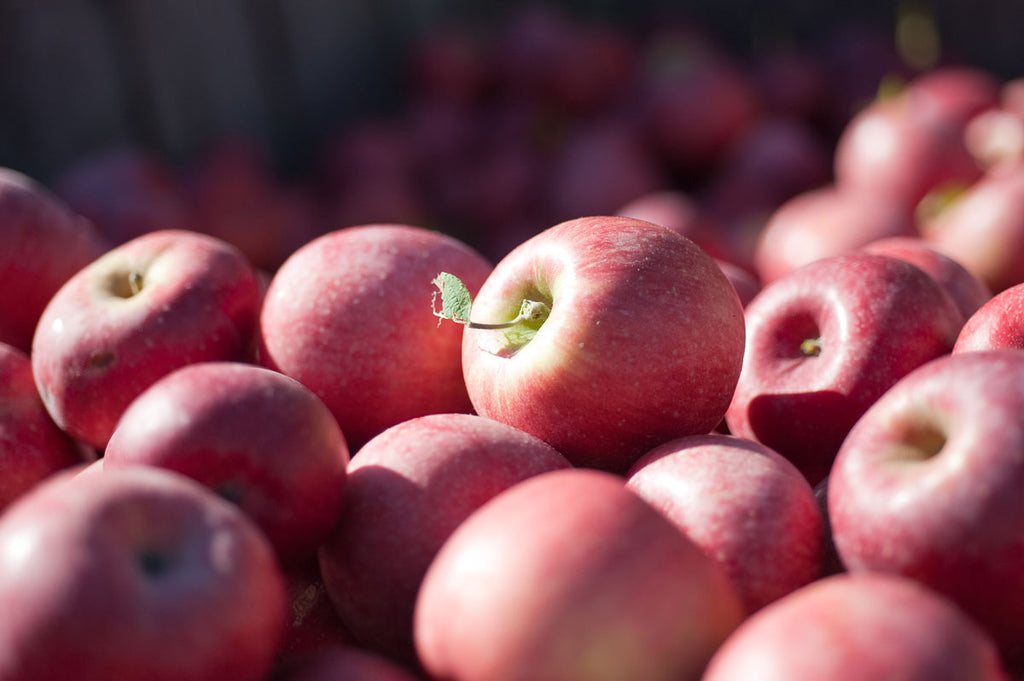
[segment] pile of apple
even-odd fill
[[[64,177],[59,193],[12,169],[0,169],[0,647],[0,680],[438,681],[803,681],[1007,681],[1024,672],[1024,160],[1024,88],[972,67],[935,67],[866,104],[838,130],[825,177],[799,176],[774,152],[759,158],[731,132],[709,133],[727,114],[700,108],[677,80],[639,112],[614,105],[637,82],[614,69],[630,53],[613,34],[583,32],[596,52],[544,53],[550,16],[526,15],[508,29],[502,81],[463,42],[419,45],[420,124],[483,108],[523,87],[521,104],[545,103],[545,121],[591,122],[607,134],[610,110],[645,121],[663,180],[619,194],[627,175],[596,179],[630,157],[618,146],[569,154],[558,178],[609,203],[572,202],[573,191],[508,195],[494,212],[486,189],[514,190],[495,152],[521,153],[502,135],[463,141],[463,175],[448,176],[452,140],[428,125],[438,170],[424,195],[438,202],[421,215],[460,216],[449,231],[406,217],[355,219],[354,199],[374,197],[373,174],[344,171],[329,228],[305,191],[286,192],[263,174],[247,146],[222,146],[183,195],[177,179],[130,156],[108,157],[105,171]],[[388,166],[409,151],[386,134],[355,155]],[[681,73],[675,31],[659,63],[663,79]],[[773,178],[781,183],[757,193],[751,178]],[[123,172],[123,191],[97,178]],[[718,71],[703,88],[734,82]]]

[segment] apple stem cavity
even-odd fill
[[[433,293],[432,302],[433,312],[440,320],[447,319],[474,329],[495,330],[514,329],[519,326],[530,338],[550,315],[550,306],[544,302],[524,299],[521,304],[519,312],[516,317],[508,321],[491,323],[477,322],[469,320],[472,304],[471,295],[466,287],[456,276],[446,272],[442,272],[431,282],[439,289]],[[439,292],[441,297],[441,310],[437,310],[437,296]]]
[[[820,355],[822,350],[822,339],[819,337],[804,339],[800,345],[800,350],[804,357],[816,357]]]

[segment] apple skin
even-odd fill
[[[57,427],[53,422],[41,401],[35,385],[29,356],[14,346],[0,342],[0,513],[15,500],[56,472],[87,462],[90,458],[90,452]]]
[[[283,642],[278,651],[278,665],[290,658],[303,656],[311,652],[325,648],[356,645],[355,639],[342,622],[329,596],[321,575],[318,561],[315,554],[312,559],[284,567],[290,605],[289,619]]]
[[[0,341],[12,345],[25,352],[30,352],[33,333],[45,306],[65,281],[108,249],[109,245],[90,222],[73,211],[55,195],[34,180],[12,169],[0,167],[0,236],[5,246],[0,253]]]
[[[702,681],[732,681],[755,678],[764,681],[876,681],[883,678],[909,681],[1010,681],[992,639],[953,603],[912,580],[893,575],[864,573],[835,575],[806,586],[749,617],[717,651]]]
[[[956,260],[933,247],[920,236],[899,237],[899,236],[878,239],[864,246],[862,251],[901,259],[917,266],[935,279],[951,296],[966,320],[993,296],[991,289]]]
[[[760,443],[720,434],[684,437],[658,446],[635,463],[627,475],[627,486],[661,511],[722,568],[734,584],[747,612],[751,613],[816,579],[821,575],[824,531],[822,516],[809,483],[790,461]]]
[[[1024,247],[1024,162],[994,166],[983,177],[967,188],[942,210],[922,222],[921,233],[932,246],[960,263],[988,286],[995,293],[1024,281],[1024,265],[1017,255]]]
[[[168,468],[194,479],[241,507],[266,535],[284,565],[311,558],[331,528],[341,503],[349,455],[344,436],[328,408],[312,391],[290,377],[262,367],[238,362],[202,362],[179,368],[156,381],[130,403],[115,427],[104,453],[105,471],[143,464]]]
[[[252,359],[262,290],[255,269],[236,248],[216,238],[189,231],[169,230],[149,233],[114,248],[72,276],[53,297],[42,314],[33,339],[31,358],[36,384],[45,405],[58,426],[82,442],[99,449],[104,448],[120,416],[131,401],[156,380],[175,369],[198,361]],[[136,292],[131,285],[132,272],[142,276]]]
[[[908,237],[918,235],[912,212],[899,202],[881,199],[834,185],[828,185],[804,192],[784,202],[770,214],[755,242],[753,259],[754,267],[763,283],[771,282],[793,269],[820,259],[855,251],[875,240],[894,236]]]
[[[385,656],[353,646],[333,645],[290,658],[280,664],[276,674],[272,677],[272,681],[419,681],[420,677]]]
[[[1024,349],[1024,315],[1024,282],[1010,287],[995,295],[967,319],[956,340],[952,353],[957,354],[968,352],[1009,348]]]
[[[286,623],[287,603],[282,572],[266,539],[241,511],[188,478],[163,469],[141,467],[86,476],[59,473],[13,504],[0,519],[0,605],[7,614],[0,623],[0,678],[4,681],[57,681],[72,676],[83,681],[262,680],[269,673]]]
[[[537,475],[499,494],[467,518],[447,540],[427,572],[415,609],[415,641],[427,676],[455,681],[501,681],[507,679],[559,679],[565,681],[600,681],[615,679],[696,681],[713,652],[744,618],[740,601],[723,571],[665,517],[626,486],[620,476],[597,470],[570,469]]]
[[[1024,500],[1019,493],[1024,477],[1024,350],[1003,349],[964,353],[936,359],[903,378],[862,416],[843,444],[830,475],[828,502],[834,541],[842,561],[851,572],[870,570],[904,574],[953,599],[992,634],[1007,660],[1024,654],[1024,577],[1018,567],[1024,559]]]
[[[319,553],[322,578],[342,620],[361,645],[408,664],[415,664],[416,656],[413,640],[413,613],[417,593],[428,566],[447,537],[474,510],[501,491],[518,482],[541,473],[570,467],[569,462],[550,445],[510,426],[475,415],[451,413],[427,415],[395,425],[364,444],[349,466],[345,495],[332,533],[322,544]]]
[[[805,265],[766,285],[746,307],[747,343],[742,371],[725,420],[733,435],[762,442],[792,461],[814,486],[825,477],[844,437],[862,413],[896,381],[924,362],[950,352],[964,321],[952,298],[927,273],[905,261],[879,255],[855,253],[835,256]],[[802,346],[820,338],[818,355]]]
[[[665,227],[625,217],[596,216],[575,219],[550,227],[518,246],[497,264],[474,300],[473,321],[496,322],[515,318],[525,297],[550,303],[551,313],[530,342],[518,346],[501,331],[466,328],[461,349],[465,382],[478,414],[513,425],[548,442],[576,465],[622,472],[651,447],[676,437],[710,432],[722,419],[734,389],[742,361],[744,336],[743,310],[736,291],[714,260],[693,242]]]
[[[292,377],[306,385],[325,402],[335,416],[353,452],[383,430],[397,423],[430,413],[470,412],[472,408],[462,376],[461,357],[462,328],[454,324],[441,324],[431,309],[432,281],[442,270],[458,276],[472,293],[478,289],[493,267],[484,257],[463,242],[432,230],[400,224],[370,224],[340,229],[316,238],[293,253],[275,274],[267,290],[260,321],[261,329],[260,363]]]

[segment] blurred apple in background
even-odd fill
[[[823,579],[785,597],[746,620],[715,654],[702,681],[731,681],[754,678],[765,681],[876,681],[880,679],[899,679],[909,681],[1009,681],[992,638],[953,603],[910,579],[881,574],[843,575]]]
[[[10,168],[0,168],[0,238],[5,246],[0,251],[0,340],[28,353],[37,322],[49,300],[70,277],[109,249],[109,244],[89,221],[76,213],[54,194],[31,178]]]
[[[286,625],[286,592],[281,570],[265,537],[242,512],[197,483],[170,471],[143,467],[84,476],[57,474],[9,507],[0,518],[0,600],[7,614],[0,625],[0,680],[21,681],[66,678],[69,673],[82,681],[261,680],[269,674]]]
[[[684,437],[656,447],[634,464],[627,475],[627,486],[665,514],[674,523],[713,560],[719,563],[734,585],[748,614],[817,579],[822,572],[823,534],[822,518],[809,483],[790,461],[759,443],[719,434]]]
[[[743,618],[742,605],[723,571],[665,517],[628,488],[619,476],[594,470],[570,469],[541,474],[515,485],[480,507],[456,528],[429,567],[415,607],[415,643],[424,668],[432,677],[463,681],[491,681],[495,679],[561,679],[565,681],[591,681],[596,678],[697,681],[712,653]]]
[[[360,644],[414,667],[417,657],[413,644],[413,609],[423,576],[443,542],[470,513],[501,491],[525,479],[544,472],[571,467],[568,461],[545,442],[509,426],[471,414],[433,414],[405,421],[386,430],[368,442],[351,461],[344,497],[333,530],[320,547],[320,566],[325,585],[343,621]]]
[[[240,507],[261,528],[285,566],[312,558],[334,523],[341,502],[349,453],[342,431],[324,403],[298,381],[262,367],[239,362],[202,362],[179,368],[156,381],[130,403],[116,425],[104,452],[105,471],[136,465],[160,466],[193,478]]]
[[[493,268],[482,255],[457,239],[431,230],[407,225],[377,224],[338,229],[303,245],[278,269],[268,288],[260,317],[261,337],[260,362],[303,383],[322,399],[337,419],[352,453],[384,429],[413,417],[442,412],[470,412],[472,408],[462,375],[461,352],[462,329],[454,324],[440,325],[431,308],[434,278],[442,271],[454,273],[475,293]]]
[[[12,502],[58,471],[85,464],[93,458],[93,454],[62,431],[54,424],[40,398],[34,380],[29,356],[16,347],[0,342],[0,514]]]
[[[791,460],[813,485],[825,477],[842,442],[855,422],[890,386],[919,365],[950,352],[965,320],[952,299],[928,274],[910,263],[886,256],[858,253],[830,257],[798,268],[766,285],[745,308],[747,341],[742,370],[725,419],[731,434],[759,441]]]
[[[1024,477],[1024,350],[1006,349],[983,352],[968,352],[940,358],[921,366],[898,382],[863,414],[842,445],[829,478],[828,502],[835,546],[850,572],[889,572],[909,577],[955,601],[994,638],[1005,658],[1019,662],[1024,649],[1024,590],[1019,566],[1024,555],[1024,500],[1019,493]]]
[[[462,339],[462,362],[467,390],[477,413],[514,426],[545,440],[575,464],[623,472],[649,448],[675,437],[709,432],[720,422],[733,391],[742,360],[744,335],[743,310],[735,289],[712,258],[690,240],[665,227],[633,218],[606,216],[574,219],[549,228],[518,246],[495,266],[479,291],[472,308],[472,321],[485,324],[507,322],[516,318],[526,300],[549,308],[548,318],[526,320],[504,329],[467,328]]]
[[[253,360],[261,296],[260,284],[255,270],[238,249],[216,238],[189,231],[166,230],[144,234],[109,251],[70,278],[48,303],[37,327],[31,351],[33,374],[43,401],[56,424],[77,439],[100,450],[105,446],[118,420],[131,401],[157,379],[187,364],[210,360]]]

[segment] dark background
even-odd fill
[[[146,146],[180,161],[221,132],[242,131],[265,139],[283,167],[299,167],[325,133],[349,118],[398,106],[401,100],[404,50],[415,36],[435,24],[455,19],[497,23],[520,3],[482,2],[471,0],[8,0],[0,0],[0,163],[45,180],[74,158],[99,148],[126,143]],[[811,46],[826,38],[830,26],[864,22],[891,31],[900,11],[924,9],[938,25],[945,57],[979,66],[1006,78],[1024,74],[1024,4],[1018,0],[931,0],[925,3],[722,0],[711,2],[670,2],[666,0],[569,0],[557,4],[583,18],[638,30],[673,16],[697,19],[731,47],[755,59],[758,50],[782,40]]]

